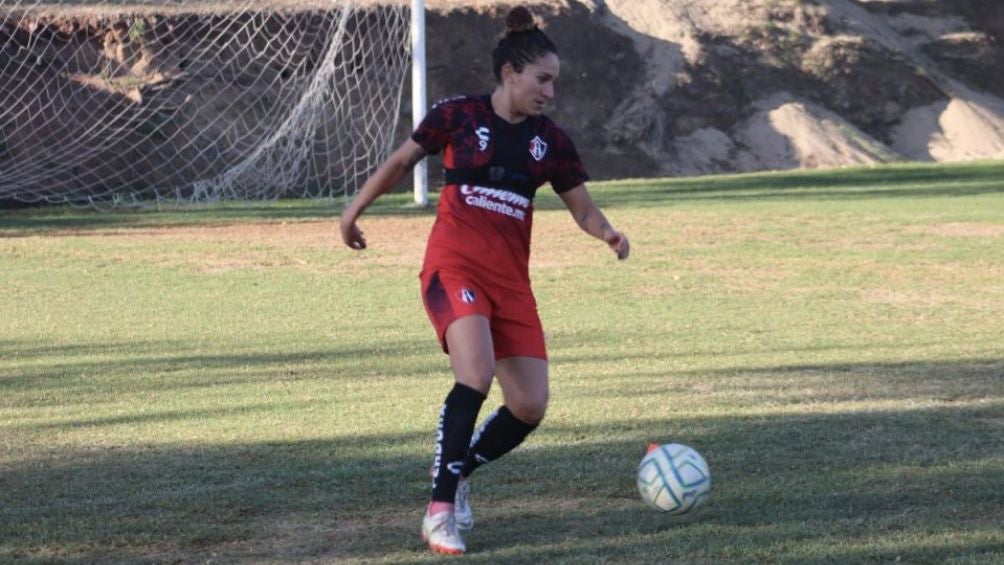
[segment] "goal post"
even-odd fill
[[[411,54],[408,0],[174,0],[165,4],[139,0],[97,4],[86,0],[41,3],[36,0],[0,0],[0,201],[68,203],[76,205],[137,205],[287,198],[333,198],[351,195],[393,148]]]
[[[411,9],[411,41],[412,75],[412,105],[413,129],[418,127],[427,109],[427,88],[425,34],[425,11],[424,0],[412,0]],[[413,171],[413,181],[414,203],[419,206],[428,206],[428,169],[427,160],[423,159],[415,167]]]

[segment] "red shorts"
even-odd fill
[[[522,292],[487,284],[473,276],[454,270],[432,270],[421,273],[420,277],[424,305],[444,351],[449,353],[445,337],[447,329],[454,320],[470,315],[482,315],[489,319],[495,358],[500,359],[517,356],[547,359],[543,333],[534,296],[529,288]]]

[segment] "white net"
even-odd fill
[[[226,1],[213,3],[178,0],[174,2],[131,1],[115,5],[82,1],[55,3],[0,0],[0,200],[100,205],[330,197],[352,193],[374,166],[390,152],[400,110],[402,89],[409,64],[409,10],[407,5],[341,0],[294,2]]]

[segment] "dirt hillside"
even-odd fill
[[[559,48],[563,64],[556,101],[548,113],[572,133],[596,178],[687,174],[835,166],[905,160],[938,161],[1004,158],[1004,46],[1004,4],[969,0],[656,0],[558,0],[533,4]],[[428,1],[430,100],[457,93],[486,91],[491,88],[490,51],[510,2]]]
[[[571,134],[595,179],[839,166],[904,160],[943,161],[1004,158],[1004,2],[977,0],[539,0],[529,3],[559,47],[562,65],[557,98],[547,112]],[[190,191],[244,156],[285,113],[276,111],[322,62],[313,46],[285,46],[281,32],[302,28],[325,38],[333,27],[329,0],[253,0],[241,18],[215,17],[235,7],[225,2],[161,3],[124,1],[116,4],[79,1],[46,4],[47,18],[5,17],[0,32],[0,165],[0,201],[5,189],[93,193],[98,189],[178,187]],[[489,92],[493,87],[490,54],[512,2],[465,0],[426,0],[430,102],[452,95]],[[354,141],[382,128],[354,115],[336,123],[335,132],[310,151],[355,151]],[[406,83],[395,142],[405,139],[411,129],[410,80]],[[309,182],[341,186],[327,170],[310,169]],[[360,8],[407,0],[355,0]],[[43,87],[48,107],[24,92]],[[280,179],[289,184],[308,173],[296,169]],[[370,169],[346,172],[346,178],[365,178]],[[248,61],[245,44],[264,55]],[[404,57],[406,45],[383,45]],[[268,15],[254,16],[256,1]],[[120,134],[98,136],[107,126]],[[199,68],[187,52],[197,49]],[[348,168],[332,158],[330,166]]]

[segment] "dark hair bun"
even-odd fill
[[[532,31],[538,27],[532,14],[525,6],[515,6],[509,13],[506,20],[506,31],[507,35]]]

